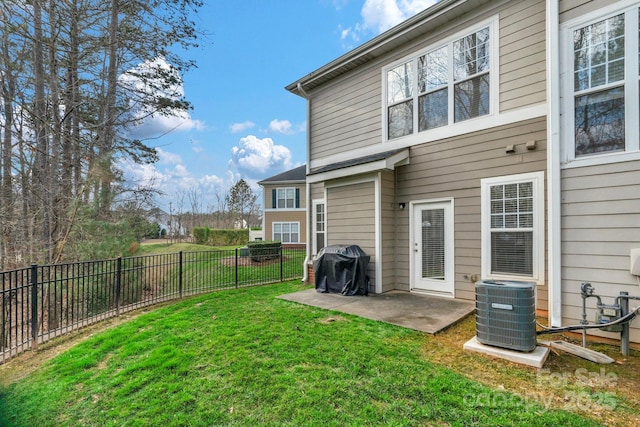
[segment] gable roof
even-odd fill
[[[306,182],[306,165],[303,165],[290,170],[289,170],[265,179],[258,182],[259,185],[270,184],[286,183],[299,182]]]
[[[381,56],[405,44],[407,41],[428,33],[458,17],[478,8],[478,6],[487,2],[486,0],[440,0],[439,2],[367,42],[292,83],[284,88],[290,92],[306,98],[306,91],[311,90],[334,78],[347,72],[373,59]]]

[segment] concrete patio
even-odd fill
[[[475,311],[475,302],[400,291],[392,291],[381,294],[370,294],[366,296],[344,296],[340,294],[319,293],[314,289],[308,289],[300,292],[278,296],[282,299],[320,308],[351,314],[370,319],[377,320],[404,327],[432,334],[436,333],[459,321]]]

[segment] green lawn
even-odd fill
[[[0,386],[0,426],[124,426],[315,425],[319,426],[512,425],[586,426],[594,423],[567,412],[550,411],[502,391],[488,388],[427,360],[423,348],[426,337],[421,333],[378,322],[301,305],[277,299],[277,295],[303,289],[296,281],[282,284],[226,291],[200,296],[159,308],[83,341],[24,378]]]

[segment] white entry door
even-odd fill
[[[453,201],[438,201],[440,202],[414,204],[412,214],[412,239],[411,243],[412,265],[412,290],[422,291],[447,296],[454,296],[454,259]]]

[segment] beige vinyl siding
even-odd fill
[[[312,200],[324,199],[325,196],[324,191],[324,187],[323,183],[314,183],[310,185],[310,189],[311,199]]]
[[[371,257],[368,267],[368,272],[371,282],[370,292],[375,289],[375,192],[374,181],[360,183],[327,188],[326,212],[327,230],[327,245],[344,244],[348,245],[353,244],[360,246],[364,252]]]
[[[580,285],[584,282],[591,282],[597,294],[604,296],[603,303],[612,303],[620,291],[627,291],[631,295],[640,295],[640,288],[635,277],[629,273],[629,249],[640,247],[640,160],[620,163],[562,170],[562,280],[563,324],[577,324],[581,318],[581,306]],[[640,327],[636,321],[632,324],[632,341],[640,342]],[[593,320],[595,313],[590,309],[589,319]],[[600,335],[615,337],[620,335],[600,333]],[[588,307],[595,307],[594,301],[589,301]]]
[[[306,222],[307,214],[305,209],[306,197],[306,185],[298,182],[293,182],[289,184],[284,183],[275,185],[263,185],[264,226],[263,235],[265,240],[271,240],[273,236],[273,222],[300,222],[299,239],[301,243],[305,243],[308,236],[306,230]],[[295,188],[299,189],[299,199],[300,207],[295,210],[280,210],[272,208],[272,190],[280,188]]]
[[[398,167],[396,174],[397,200],[409,202],[445,198],[454,198],[455,266],[455,297],[470,300],[475,298],[474,276],[481,279],[481,215],[480,180],[486,178],[546,170],[546,119],[540,118],[494,129],[412,147],[409,165]],[[397,227],[397,249],[400,253],[409,251],[409,211],[398,212]],[[396,266],[396,280],[400,289],[408,288],[410,275],[408,257],[401,256]],[[547,285],[537,287],[538,308],[547,309]],[[531,151],[526,150],[524,143],[535,139],[538,148]],[[515,144],[516,154],[505,154],[505,146]]]
[[[305,208],[306,198],[306,184],[298,182],[293,182],[289,184],[284,183],[276,185],[267,185],[269,184],[263,186],[263,205],[265,210],[273,209],[272,196],[272,190],[280,188],[294,188],[299,189],[299,201],[301,209]]]
[[[381,141],[382,128],[381,117],[381,85],[380,72],[378,68],[369,67],[363,72],[351,73],[340,80],[339,84],[329,85],[317,94],[313,95],[311,103],[311,138],[310,159],[326,157],[344,151],[366,146]]]
[[[618,0],[560,0],[559,5],[560,23],[562,23],[588,13],[609,5],[615,4]]]
[[[293,211],[289,210],[290,211],[268,211],[264,212],[265,218],[264,222],[265,226],[263,233],[265,240],[271,240],[273,237],[273,222],[299,222],[300,226],[299,233],[299,243],[305,243],[307,235],[306,230],[306,211],[300,210]]]
[[[395,277],[395,270],[396,246],[395,241],[396,237],[395,228],[395,217],[398,209],[394,194],[395,192],[395,180],[394,173],[390,171],[384,171],[380,173],[381,181],[381,200],[382,242],[385,242],[380,249],[381,253],[382,271],[382,293],[396,288]],[[404,208],[409,209],[408,205]]]
[[[520,108],[524,105],[530,105],[546,102],[546,37],[546,10],[544,1],[519,1],[512,4],[500,14],[500,111],[504,112],[514,109]]]
[[[382,68],[392,62],[421,50],[499,13],[500,51],[500,68],[491,72],[500,72],[500,108],[502,112],[545,102],[545,4],[544,0],[522,0],[481,6],[466,14],[464,20],[447,22],[446,26],[434,29],[428,35],[412,40],[403,48],[394,50],[386,57],[375,59],[311,92],[310,117],[311,129],[310,134],[311,146],[309,156],[311,161],[338,154],[342,152],[381,143],[384,130],[382,103]]]

